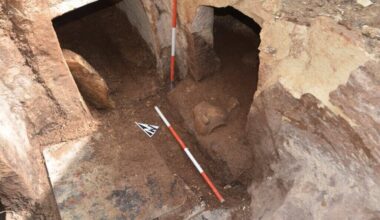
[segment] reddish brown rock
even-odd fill
[[[193,77],[197,81],[201,80],[211,75],[217,71],[220,67],[220,59],[216,55],[211,45],[203,39],[203,37],[196,33],[195,33],[188,37],[189,41],[188,53],[192,55],[189,58],[189,72]]]
[[[216,74],[200,82],[193,81],[190,77],[179,83],[173,91],[168,96],[170,103],[178,110],[190,132],[194,134],[199,144],[199,148],[201,152],[211,158],[211,161],[218,166],[210,170],[210,173],[215,176],[224,184],[228,184],[239,179],[241,181],[249,184],[251,180],[244,181],[245,172],[252,166],[253,162],[251,150],[251,146],[247,145],[244,138],[245,132],[244,132],[246,117],[246,112],[248,112],[250,98],[239,92],[233,96],[226,95],[232,92],[226,89],[227,85],[231,83],[230,79],[226,78],[224,83],[218,84],[220,81],[215,80]],[[193,109],[200,103],[206,102],[205,100],[213,106],[219,106],[218,108],[231,110],[226,119],[225,125],[219,127],[207,135],[198,133],[195,122]],[[200,118],[202,127],[209,120]],[[239,100],[240,105],[236,108],[236,100]],[[240,84],[242,88],[244,83],[238,82],[233,83]]]
[[[325,107],[321,107],[321,103],[311,94],[305,94],[298,100],[285,90],[279,83],[264,91],[257,97],[249,115],[247,128],[249,141],[254,146],[255,168],[253,172],[262,179],[251,186],[250,191],[253,199],[252,206],[253,214],[259,219],[283,218],[288,219],[343,219],[349,216],[355,219],[375,219],[380,217],[377,211],[380,207],[380,178],[372,168],[378,162],[374,156],[375,151],[371,151],[359,133],[353,129],[345,119],[335,114]]]
[[[358,134],[365,144],[368,149],[368,152],[380,163],[380,76],[377,71],[380,69],[380,63],[373,62],[369,62],[353,72],[350,76],[348,82],[344,85],[339,86],[336,90],[330,93],[330,99],[332,103],[342,109],[345,114],[349,117],[351,124],[357,126],[352,126],[353,128]]]
[[[362,27],[362,31],[363,35],[379,40],[380,40],[380,29],[378,28],[371,27],[367,25],[365,25]]]
[[[229,97],[226,105],[227,105],[226,107],[228,113],[229,111],[229,113],[238,107],[240,103],[239,103],[238,99],[237,99],[234,97],[230,97],[230,99]]]
[[[109,89],[104,79],[100,75],[84,58],[77,54],[72,51],[65,49],[63,52],[66,62],[82,94],[88,102],[92,103],[96,107],[101,109],[104,108],[114,108],[114,103],[109,95]]]
[[[7,210],[16,213],[13,217],[21,219],[60,219],[40,150],[43,143],[50,143],[70,137],[75,137],[86,132],[91,121],[91,117],[76,87],[73,79],[64,62],[54,30],[51,24],[51,18],[45,1],[0,1],[0,21],[1,25],[0,32],[0,107],[0,149],[0,200]]]
[[[194,119],[194,126],[197,133],[201,135],[205,135],[209,134],[216,128],[225,124],[226,123],[227,115],[225,111],[221,108],[210,104],[206,102],[202,102],[200,103],[194,107],[193,111]]]

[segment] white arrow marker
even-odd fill
[[[159,126],[146,124],[145,123],[141,123],[135,122],[137,126],[145,132],[149,137],[153,137],[156,132],[159,128]]]

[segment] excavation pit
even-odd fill
[[[73,51],[87,61],[108,84],[110,96],[116,105],[110,109],[99,109],[84,95],[86,101],[92,114],[99,123],[99,128],[93,135],[68,143],[51,147],[44,152],[57,201],[62,215],[68,218],[75,216],[90,217],[105,215],[109,218],[120,217],[130,218],[135,217],[150,218],[171,215],[186,215],[202,201],[208,203],[208,210],[221,207],[200,176],[161,122],[153,108],[154,104],[160,106],[184,139],[195,156],[217,184],[226,198],[226,207],[248,206],[249,200],[246,188],[252,177],[243,173],[251,168],[251,156],[244,137],[246,118],[257,86],[259,29],[255,22],[232,8],[216,9],[210,18],[212,22],[211,30],[214,46],[209,48],[221,65],[210,75],[199,81],[194,80],[190,75],[177,83],[176,88],[170,91],[156,72],[156,61],[149,47],[129,20],[124,10],[120,10],[120,5],[98,2],[84,7],[57,18],[53,21],[62,49]],[[193,107],[203,101],[221,108],[226,115],[226,123],[213,129],[205,136],[199,136],[193,129]],[[135,121],[162,126],[152,139],[147,136],[136,126]],[[248,215],[248,210],[233,215],[241,216]],[[210,150],[210,142],[215,149]],[[68,201],[77,205],[68,205]],[[64,165],[65,161],[72,161]]]

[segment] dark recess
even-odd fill
[[[0,203],[0,214],[1,212],[0,216],[0,220],[5,220],[6,218],[5,208],[1,202]]]
[[[222,8],[215,8],[214,11],[215,16],[221,16],[230,15],[252,29],[256,34],[259,34],[261,30],[261,27],[251,18],[245,15],[239,11],[230,6]]]
[[[112,6],[121,1],[122,0],[100,0],[77,9],[69,12],[65,14],[54,19],[53,20],[53,24],[55,28],[59,26],[64,25],[73,21],[76,20],[82,19],[82,18],[92,14],[101,10],[107,9],[107,8]]]

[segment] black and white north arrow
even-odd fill
[[[159,126],[147,124],[143,123],[135,122],[137,126],[141,129],[150,137],[152,137],[156,132],[159,128]]]

